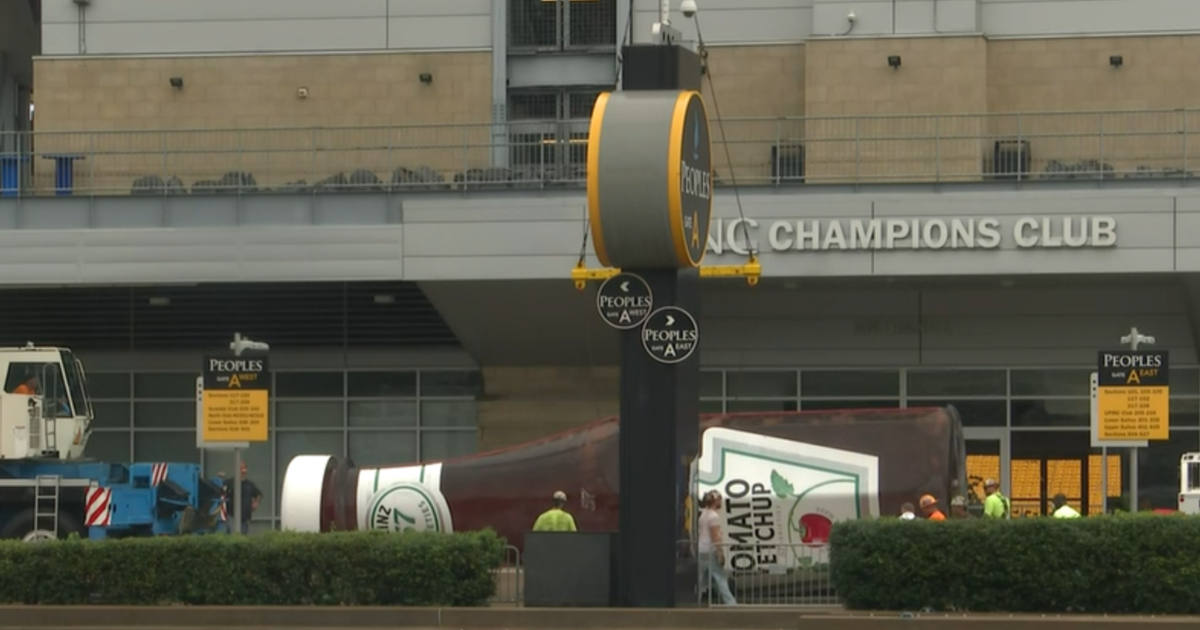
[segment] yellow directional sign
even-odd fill
[[[203,440],[207,442],[263,442],[269,439],[269,395],[270,375],[266,358],[220,357],[206,357],[204,366],[202,410],[203,418]]]
[[[1098,358],[1098,407],[1099,423],[1098,436],[1099,441],[1166,440],[1169,436],[1169,357],[1167,351],[1101,351]]]

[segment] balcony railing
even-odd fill
[[[0,134],[0,195],[203,194],[233,193],[533,189],[582,187],[586,180],[587,122],[574,121],[442,126],[37,132],[30,134]],[[715,176],[718,184],[756,186],[839,184],[1193,178],[1193,167],[1200,164],[1200,110],[963,115],[725,119],[723,127],[713,123]]]

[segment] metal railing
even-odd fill
[[[0,195],[205,194],[229,193],[532,189],[583,187],[586,180],[587,120],[474,125],[102,131],[12,133],[0,134]],[[807,184],[931,183],[1053,180],[1190,179],[1200,154],[1200,143],[1193,139],[1200,126],[1200,110],[1172,110],[917,116],[730,118],[713,125],[715,178],[719,185],[780,186]]]
[[[523,595],[524,577],[521,553],[515,546],[506,545],[501,566],[493,571],[496,584],[495,593],[490,601],[490,605],[507,605],[518,606],[523,604]]]
[[[778,606],[837,607],[841,605],[830,579],[829,566],[829,546],[825,544],[780,543],[756,544],[728,543],[714,546],[723,562],[698,554],[697,593],[700,605],[715,606]],[[709,563],[717,566],[727,581],[734,603],[724,601],[714,571],[705,566]]]

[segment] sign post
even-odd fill
[[[229,531],[241,533],[242,514],[241,449],[249,446],[249,442],[266,442],[269,438],[269,407],[270,373],[267,356],[243,357],[243,353],[248,350],[263,352],[269,351],[269,345],[242,337],[239,333],[235,333],[234,340],[229,346],[233,356],[205,356],[198,399],[200,426],[199,444],[203,446],[218,445],[232,449],[234,454],[233,489],[233,507]]]
[[[1129,350],[1098,352],[1097,371],[1093,376],[1092,444],[1101,448],[1101,477],[1102,509],[1105,514],[1108,510],[1108,447],[1135,448],[1148,446],[1148,440],[1165,440],[1169,438],[1169,355],[1168,351],[1140,350],[1142,344],[1151,345],[1155,343],[1154,337],[1141,334],[1134,326],[1128,335],[1122,336],[1121,343],[1128,346]]]

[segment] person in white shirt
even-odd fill
[[[1053,513],[1053,517],[1058,518],[1080,518],[1081,514],[1069,505],[1064,494],[1060,493],[1053,497],[1053,504],[1055,508]]]
[[[901,514],[899,518],[903,520],[916,520],[915,509],[912,503],[906,502],[901,507]]]
[[[724,605],[736,605],[736,600],[730,590],[724,569],[725,559],[722,535],[720,510],[722,503],[722,498],[719,492],[713,490],[704,495],[702,504],[703,508],[698,520],[698,559],[699,583],[702,589],[706,589],[715,583],[719,595]]]

